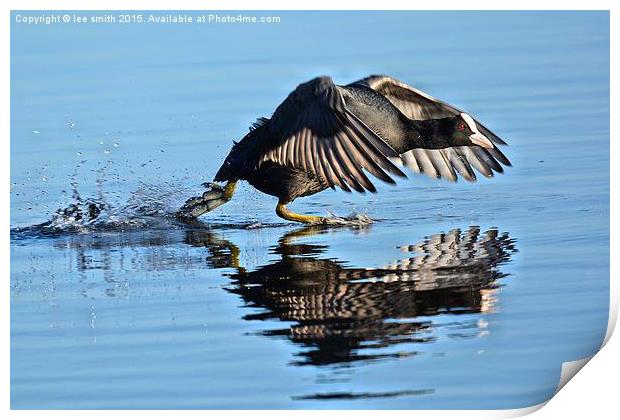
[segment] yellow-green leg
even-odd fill
[[[226,201],[230,201],[232,199],[234,192],[235,191],[237,182],[235,181],[229,181],[225,187],[224,190],[224,198]]]
[[[293,212],[288,209],[284,203],[278,202],[276,209],[276,214],[280,217],[287,220],[304,223],[310,225],[317,225],[326,223],[326,218],[317,216],[305,215],[298,214]]]

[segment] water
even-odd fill
[[[11,23],[11,403],[13,408],[517,408],[540,403],[554,394],[562,362],[590,356],[599,348],[607,326],[609,289],[609,18],[605,12],[279,13],[282,23],[269,25],[27,25]],[[514,166],[491,180],[452,184],[412,175],[395,187],[382,186],[378,195],[355,195],[329,191],[297,201],[290,208],[317,214],[358,212],[376,220],[366,227],[308,229],[279,220],[274,214],[275,200],[243,184],[231,202],[203,218],[201,224],[185,225],[169,217],[179,205],[211,179],[231,145],[257,117],[268,115],[298,83],[326,73],[342,84],[374,73],[391,74],[473,113],[509,143],[505,150]],[[98,210],[89,221],[89,202]]]

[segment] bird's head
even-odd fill
[[[470,146],[475,145],[487,148],[494,148],[493,143],[484,135],[480,132],[476,123],[471,116],[465,113],[458,114],[460,115],[445,119],[443,131],[446,132],[448,140],[451,146]]]

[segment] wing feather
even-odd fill
[[[334,167],[334,164],[328,163],[326,151],[326,147],[321,143],[318,144],[319,152],[319,160],[322,170],[325,174],[328,182],[331,188],[338,186],[344,190],[350,193],[350,190],[340,174],[339,168]]]
[[[435,119],[458,115],[464,112],[457,108],[403,82],[388,76],[374,75],[355,82],[351,85],[358,84],[364,85],[382,94],[389,100],[405,115],[412,119],[420,120]],[[494,144],[505,145],[507,144],[490,130],[476,119],[474,119],[479,131],[491,140]]]
[[[362,187],[367,190],[374,193],[376,189],[372,183],[365,174],[361,167],[358,167],[355,163],[355,158],[342,146],[347,142],[341,134],[340,142],[337,143],[335,148],[334,153],[347,170],[350,175],[355,179],[359,180]]]
[[[334,152],[334,149],[329,149],[329,155],[328,159],[334,167],[338,168],[339,173],[344,181],[352,188],[358,192],[364,193],[365,191],[364,187],[361,185],[342,163],[337,157]]]
[[[401,154],[402,162],[416,173],[423,173],[431,177],[439,177],[453,181],[457,181],[457,173],[467,180],[472,182],[477,179],[472,167],[487,177],[492,177],[494,172],[501,173],[505,170],[502,165],[511,166],[510,160],[496,147],[488,149],[477,146],[461,146],[438,149],[414,149]],[[363,85],[383,95],[399,109],[406,117],[417,120],[435,119],[460,115],[463,111],[389,76],[370,76],[352,84]],[[507,144],[477,120],[474,120],[478,130],[496,145]]]
[[[360,146],[358,141],[356,143],[357,135],[348,127],[344,127],[347,135],[342,138],[343,144],[350,156],[354,158],[356,162],[361,162],[361,167],[365,169],[373,175],[383,181],[390,184],[395,184],[395,181],[388,175],[384,172],[379,164],[373,160],[373,157],[369,154],[367,150]]]
[[[450,148],[443,149],[450,163],[463,178],[468,181],[473,182],[476,180],[476,176],[471,167],[467,161],[455,148],[449,147]]]
[[[395,164],[392,160],[400,160],[399,154],[375,132],[347,108],[339,88],[327,77],[321,77],[298,86],[276,110],[271,119],[262,126],[264,134],[264,146],[257,161],[258,166],[269,161],[282,165],[302,169],[312,174],[331,187],[338,187],[346,191],[376,191],[375,187],[366,175],[364,169],[386,183],[395,183],[388,173],[403,177],[407,177]]]
[[[310,130],[306,128],[306,132],[305,150],[304,157],[306,161],[306,166],[305,170],[311,172],[315,171],[314,161],[313,146],[312,136]]]
[[[312,145],[312,152],[315,172],[318,177],[323,180],[326,180],[327,177],[323,170],[321,163],[321,159],[319,151],[320,149],[320,138],[319,141],[313,141],[311,145]]]
[[[492,149],[488,149],[488,151],[495,159],[501,163],[506,166],[511,166],[511,163],[505,155],[496,147]]]
[[[441,159],[437,159],[440,166],[440,171],[442,178],[447,179],[453,182],[457,182],[457,176],[455,171],[453,167],[450,163],[445,150],[439,149],[435,151],[441,156]]]
[[[479,147],[472,147],[473,151],[479,159],[483,161],[494,171],[500,173],[504,172],[503,168],[493,157],[485,148]]]
[[[480,159],[474,151],[474,147],[464,146],[459,146],[458,148],[462,154],[473,167],[479,172],[486,177],[492,177],[493,173],[491,169],[487,163]]]
[[[322,161],[329,162],[327,166],[330,170],[333,175],[334,179],[334,183],[330,185],[333,189],[335,185],[346,191],[350,192],[346,177],[342,174],[341,169],[331,156],[332,152],[331,149],[326,148],[322,148],[321,155]]]
[[[429,156],[426,152],[428,151],[424,149],[413,149],[412,151],[417,163],[421,173],[424,173],[433,178],[438,178],[439,174],[431,161]]]
[[[413,170],[417,173],[422,173],[421,169],[418,164],[414,154],[412,150],[406,152],[401,155],[404,164]]]

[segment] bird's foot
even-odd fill
[[[213,190],[224,191],[225,187],[213,182],[204,182],[200,185],[204,188]]]
[[[233,195],[235,187],[235,183],[230,182],[224,187],[214,183],[204,183],[203,186],[210,189],[206,191],[200,196],[188,199],[176,214],[177,219],[184,221],[191,221],[205,213],[213,210],[229,201]]]
[[[276,209],[276,213],[281,217],[287,220],[304,223],[308,225],[339,226],[366,226],[374,222],[368,215],[355,213],[345,217],[341,217],[331,214],[327,217],[324,217],[298,214],[291,211],[282,203],[278,203]]]

